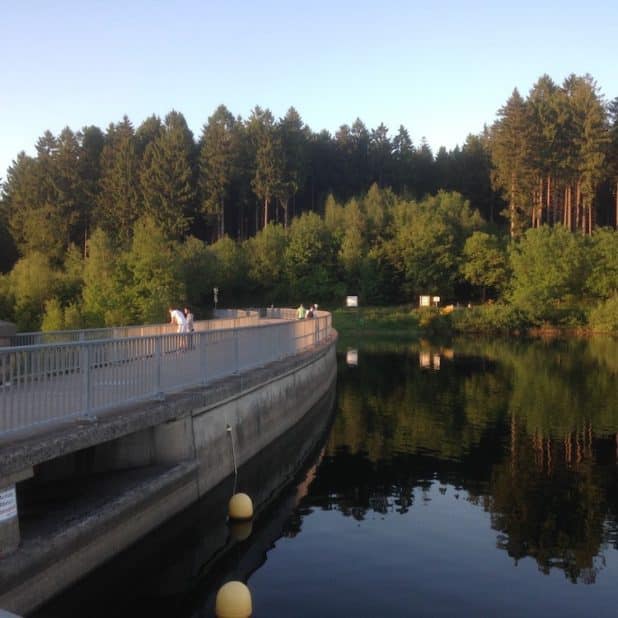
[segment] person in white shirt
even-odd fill
[[[183,313],[179,309],[175,309],[169,308],[170,318],[170,323],[177,325],[177,333],[184,333],[188,332],[187,327],[187,321]]]

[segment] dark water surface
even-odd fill
[[[36,616],[212,616],[215,592],[226,580],[243,579],[252,591],[255,617],[546,616],[616,616],[618,612],[618,341],[603,339],[588,341],[457,341],[447,346],[413,343],[364,342],[340,353],[336,399],[326,399],[299,428],[238,474],[237,488],[267,496],[251,530],[231,531],[225,522],[226,503],[233,490],[233,480],[42,609]],[[301,466],[299,444],[312,444]]]

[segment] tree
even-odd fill
[[[576,193],[579,198],[576,202],[577,213],[576,226],[580,228],[583,233],[591,234],[594,226],[593,204],[597,189],[601,181],[605,159],[605,150],[608,139],[604,104],[598,92],[597,86],[591,76],[577,77],[572,75],[566,79],[563,87],[569,97],[571,110],[571,118],[574,134],[574,148],[576,161],[577,181]]]
[[[131,278],[127,291],[128,301],[125,306],[132,307],[138,323],[148,324],[161,322],[167,315],[168,307],[184,303],[186,295],[182,274],[180,257],[177,243],[169,239],[167,230],[149,217],[144,217],[136,222],[131,249],[126,256],[126,265]]]
[[[597,298],[605,300],[618,293],[618,232],[609,228],[601,228],[594,231],[587,249],[590,266],[590,274],[586,281],[586,289]]]
[[[282,226],[270,223],[246,242],[246,248],[249,277],[259,292],[267,305],[273,303],[277,300],[288,300],[285,294],[284,274],[285,266],[285,252],[288,242],[285,230]]]
[[[515,306],[525,311],[530,319],[537,323],[544,320],[559,320],[572,315],[580,300],[583,287],[589,272],[589,268],[581,238],[572,234],[562,226],[551,227],[544,225],[539,228],[529,229],[519,241],[510,247],[510,266],[512,273],[510,299]]]
[[[368,151],[371,170],[370,176],[372,182],[376,182],[381,187],[392,185],[393,172],[392,174],[393,162],[393,146],[388,136],[388,129],[382,122],[377,128],[371,131]]]
[[[232,181],[234,180],[236,168],[239,164],[238,145],[238,134],[234,117],[225,106],[220,105],[210,117],[202,132],[200,154],[200,169],[199,182],[203,198],[202,209],[205,214],[214,216],[217,222],[215,239],[221,239],[225,233],[225,201],[229,197]]]
[[[343,290],[341,285],[337,285],[335,276],[336,252],[336,246],[330,233],[321,218],[314,213],[307,213],[293,220],[289,230],[289,241],[285,251],[284,259],[286,279],[290,298],[304,298],[320,302],[343,296]]]
[[[481,288],[481,298],[484,303],[488,288],[494,291],[500,291],[505,285],[507,278],[507,256],[504,246],[498,237],[479,231],[475,231],[466,240],[463,250],[463,259],[461,271],[466,280],[473,285]]]
[[[608,161],[609,179],[611,183],[614,200],[614,226],[618,231],[618,96],[612,100],[608,106],[609,120],[609,126]]]
[[[281,141],[283,166],[282,177],[279,187],[278,194],[279,202],[284,212],[284,227],[288,226],[289,217],[288,213],[290,199],[295,200],[297,194],[302,188],[306,180],[307,172],[307,136],[308,130],[304,125],[300,116],[294,107],[290,107],[285,116],[279,121],[278,128]]]
[[[219,298],[229,306],[241,306],[246,300],[246,292],[248,280],[247,274],[248,266],[244,246],[225,236],[210,247],[211,252],[216,262],[214,277],[214,283],[220,289]]]
[[[404,292],[408,297],[423,294],[436,294],[447,298],[453,296],[455,285],[459,279],[463,248],[467,237],[482,226],[482,219],[459,194],[454,193],[439,192],[436,196],[426,198],[420,202],[399,202],[394,208],[392,228],[393,232],[390,248],[395,268],[402,274]]]
[[[102,229],[97,229],[92,233],[87,242],[87,251],[83,271],[82,311],[85,327],[98,327],[120,325],[137,321],[137,313],[129,297],[128,291],[131,284],[131,278],[126,264],[125,255],[117,251],[115,244],[107,233]]]
[[[81,226],[83,226],[76,235],[75,242],[80,244],[84,249],[85,254],[87,238],[92,230],[99,226],[97,207],[97,201],[101,171],[101,158],[105,142],[105,138],[101,130],[95,126],[87,126],[82,129],[78,136],[80,140],[80,149],[78,165],[83,201]]]
[[[9,276],[11,294],[15,301],[14,310],[15,320],[19,330],[26,331],[32,331],[39,330],[45,308],[45,303],[55,297],[57,289],[57,272],[53,269],[49,257],[39,252],[34,251],[18,260]]]
[[[144,201],[144,210],[161,228],[169,237],[178,239],[184,236],[188,230],[195,211],[196,186],[195,171],[195,147],[192,134],[187,125],[183,115],[173,110],[166,115],[162,133],[146,147],[140,178],[141,189]]]
[[[490,146],[495,173],[493,180],[495,189],[502,191],[508,204],[507,214],[510,224],[510,237],[515,238],[521,234],[525,224],[525,218],[532,206],[530,198],[532,184],[530,164],[531,150],[531,127],[528,107],[516,88],[506,104],[498,111],[498,119],[491,128]]]
[[[263,226],[267,225],[269,218],[269,206],[273,198],[281,192],[281,185],[284,165],[280,137],[275,130],[274,119],[270,111],[256,107],[253,111],[248,123],[248,130],[254,145],[255,156],[254,165],[254,175],[251,181],[251,187],[257,197],[262,201],[264,210],[263,219]]]
[[[393,189],[401,195],[406,196],[412,191],[412,187],[416,185],[415,172],[413,166],[414,155],[415,151],[413,143],[408,131],[403,125],[400,125],[397,135],[393,139],[393,148],[394,170]]]
[[[135,137],[133,127],[126,115],[122,122],[108,127],[104,145],[101,155],[101,172],[97,202],[98,212],[97,219],[104,230],[121,245],[128,249],[131,240],[134,223],[140,215],[139,168],[139,161],[136,154]]]

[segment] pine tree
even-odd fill
[[[135,149],[135,136],[133,127],[126,115],[121,123],[109,126],[105,140],[105,144],[101,156],[101,172],[97,205],[97,219],[105,231],[115,240],[127,248],[132,237],[133,226],[140,214],[139,175],[138,177],[139,163]]]
[[[369,158],[371,170],[370,172],[371,182],[377,182],[380,187],[389,186],[392,184],[392,180],[393,146],[388,136],[388,129],[382,122],[377,128],[371,131],[369,146]]]
[[[202,209],[205,214],[215,216],[217,222],[215,239],[223,238],[225,232],[225,204],[230,194],[231,188],[239,162],[238,139],[238,133],[236,129],[236,122],[233,116],[224,105],[220,105],[208,119],[208,123],[204,126],[201,139],[199,183],[202,193]]]
[[[308,130],[305,126],[300,116],[294,107],[290,107],[285,116],[280,120],[277,128],[281,139],[283,169],[281,182],[279,183],[278,200],[284,212],[284,227],[288,226],[289,217],[288,213],[290,200],[294,201],[298,192],[302,189],[307,177],[307,154]]]
[[[609,127],[608,162],[609,178],[611,185],[614,198],[614,227],[618,230],[618,96],[608,104],[609,123]]]
[[[263,226],[267,225],[269,220],[269,206],[272,200],[280,191],[284,166],[280,138],[275,130],[274,119],[269,110],[262,111],[258,106],[253,111],[248,124],[248,129],[254,144],[255,153],[254,166],[254,175],[251,182],[251,186],[256,196],[262,201],[264,210]]]
[[[195,212],[196,187],[195,176],[195,148],[192,134],[182,114],[172,110],[166,117],[162,133],[146,147],[140,175],[140,182],[145,212],[153,218],[171,238],[182,238],[188,230]]]
[[[532,184],[530,160],[531,154],[531,126],[529,108],[516,88],[506,104],[498,112],[498,119],[492,127],[490,145],[495,174],[493,180],[495,188],[503,191],[508,205],[507,215],[510,222],[510,238],[519,236],[524,228],[526,215],[532,208],[530,197]]]

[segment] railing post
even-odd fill
[[[239,373],[240,369],[239,344],[239,334],[238,329],[234,329],[234,346],[235,368],[235,373]]]
[[[155,382],[155,393],[158,398],[162,396],[161,380],[162,360],[162,341],[163,337],[160,335],[155,337],[155,355],[156,359]]]
[[[80,367],[82,375],[82,400],[84,407],[84,412],[86,416],[90,415],[92,405],[91,398],[91,390],[90,385],[91,381],[90,362],[90,347],[86,342],[82,342],[80,348]]]
[[[207,343],[207,337],[206,333],[199,332],[201,333],[195,333],[198,337],[198,344],[200,348],[200,364],[202,380],[203,384],[207,384],[208,378],[207,374],[208,368]]]

